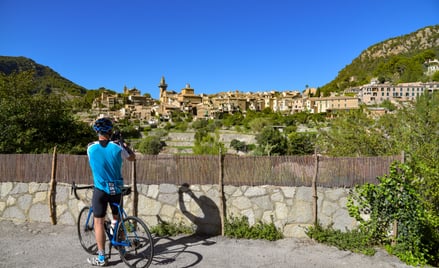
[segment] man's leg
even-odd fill
[[[98,252],[97,250],[98,255],[97,257],[89,258],[88,262],[94,266],[105,266],[107,261],[105,257],[105,245],[106,237],[104,224],[106,212],[107,204],[107,198],[105,192],[95,189],[93,194],[92,201],[94,217],[94,225],[95,239],[97,244]]]
[[[104,223],[105,217],[101,218],[96,218],[95,216],[94,221],[94,226],[96,242],[97,242],[98,251],[103,252],[105,251],[105,246],[106,238],[105,234]]]

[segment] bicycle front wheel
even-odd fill
[[[130,267],[147,267],[151,264],[154,253],[154,245],[152,237],[150,232],[146,225],[142,220],[138,218],[133,216],[129,216],[121,222],[119,226],[116,234],[118,238],[119,242],[127,243],[127,246],[123,246],[119,247],[120,256],[124,263]]]
[[[79,240],[81,244],[85,251],[91,254],[95,254],[97,251],[97,246],[95,237],[94,224],[94,217],[93,212],[90,207],[86,206],[80,211],[77,222],[77,228]]]

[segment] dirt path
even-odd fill
[[[205,239],[181,236],[168,238],[157,238],[156,251],[151,267],[214,267],[218,268],[243,267],[274,267],[278,268],[307,267],[332,267],[336,268],[345,267],[366,268],[395,267],[399,268],[408,267],[393,256],[389,256],[386,252],[380,250],[375,256],[370,257],[345,251],[319,244],[309,239],[285,239],[274,242],[255,240],[239,240],[217,237]],[[77,267],[89,267],[86,260],[89,256],[80,246],[74,226],[58,225],[54,226],[46,223],[14,223],[10,221],[0,221],[0,267],[40,267],[44,268]],[[109,266],[114,267],[126,267],[117,255],[112,255]]]

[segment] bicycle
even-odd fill
[[[113,229],[110,220],[105,220],[105,232],[108,238],[109,244],[109,249],[108,258],[111,258],[111,251],[112,247],[118,250],[120,257],[127,266],[132,267],[140,267],[144,268],[149,267],[152,261],[154,253],[154,248],[152,236],[147,226],[140,218],[133,216],[128,216],[122,206],[123,200],[123,196],[131,194],[131,187],[122,187],[122,197],[120,203],[111,203],[116,206],[118,211],[119,219]],[[86,252],[93,255],[97,253],[97,246],[95,238],[93,210],[91,206],[84,206],[81,210],[78,216],[77,223],[77,228],[79,240],[81,245]],[[73,192],[76,199],[80,200],[76,190],[85,189],[93,189],[94,185],[78,186],[73,182],[71,192]]]

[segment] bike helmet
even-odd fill
[[[113,128],[113,124],[111,120],[107,118],[101,118],[97,120],[96,120],[93,126],[93,128],[97,133],[102,134],[110,134]]]

